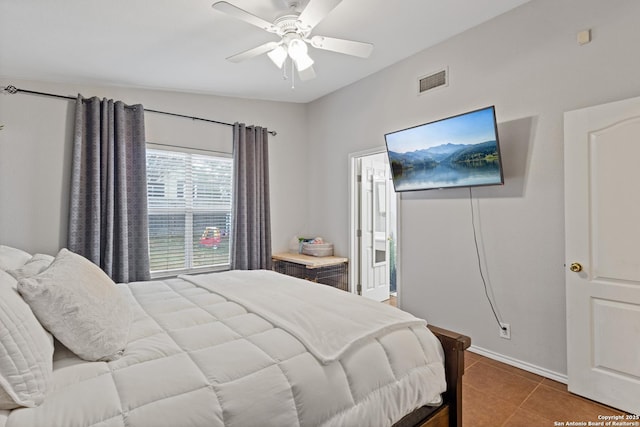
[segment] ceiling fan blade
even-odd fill
[[[269,42],[262,45],[256,47],[226,58],[228,60],[232,62],[237,63],[260,55],[268,52],[276,48],[280,44],[277,42]]]
[[[301,71],[299,69],[298,71],[298,75],[301,80],[305,81],[310,80],[315,78],[316,76],[315,69],[314,71],[313,66],[310,66],[305,69]]]
[[[308,4],[298,18],[304,28],[308,29],[312,29],[332,11],[343,0],[310,0]]]
[[[355,56],[365,58],[369,57],[373,49],[373,44],[354,41],[321,36],[315,36],[310,39],[310,43],[312,46],[317,48]]]
[[[274,33],[278,33],[278,28],[271,23],[244,10],[225,1],[220,1],[212,4],[212,8],[225,13],[236,18],[258,27],[266,31]]]

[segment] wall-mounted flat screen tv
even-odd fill
[[[498,134],[495,116],[495,108],[492,106],[394,132],[385,135],[386,144],[395,192],[475,186],[500,185],[504,182],[502,169]]]

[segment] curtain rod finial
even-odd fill
[[[14,94],[18,92],[18,90],[15,86],[11,85],[9,85],[5,87],[4,90],[5,91],[11,94]]]

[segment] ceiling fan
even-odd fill
[[[272,41],[226,58],[232,62],[240,62],[266,53],[276,66],[284,71],[284,76],[286,79],[286,69],[285,64],[287,59],[291,59],[291,68],[297,70],[299,77],[303,80],[310,80],[316,76],[313,66],[314,62],[308,53],[307,44],[315,48],[365,58],[370,55],[373,49],[373,44],[316,35],[310,37],[313,28],[333,10],[343,0],[310,0],[302,12],[298,12],[299,2],[288,2],[289,11],[279,17],[272,23],[265,20],[225,1],[217,1],[211,6],[217,10],[258,27],[270,33],[280,36],[280,41]]]

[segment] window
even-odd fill
[[[152,276],[172,275],[184,272],[229,268],[230,260],[231,205],[232,183],[232,159],[228,157],[162,150],[147,148],[147,176],[149,215],[150,265]]]

